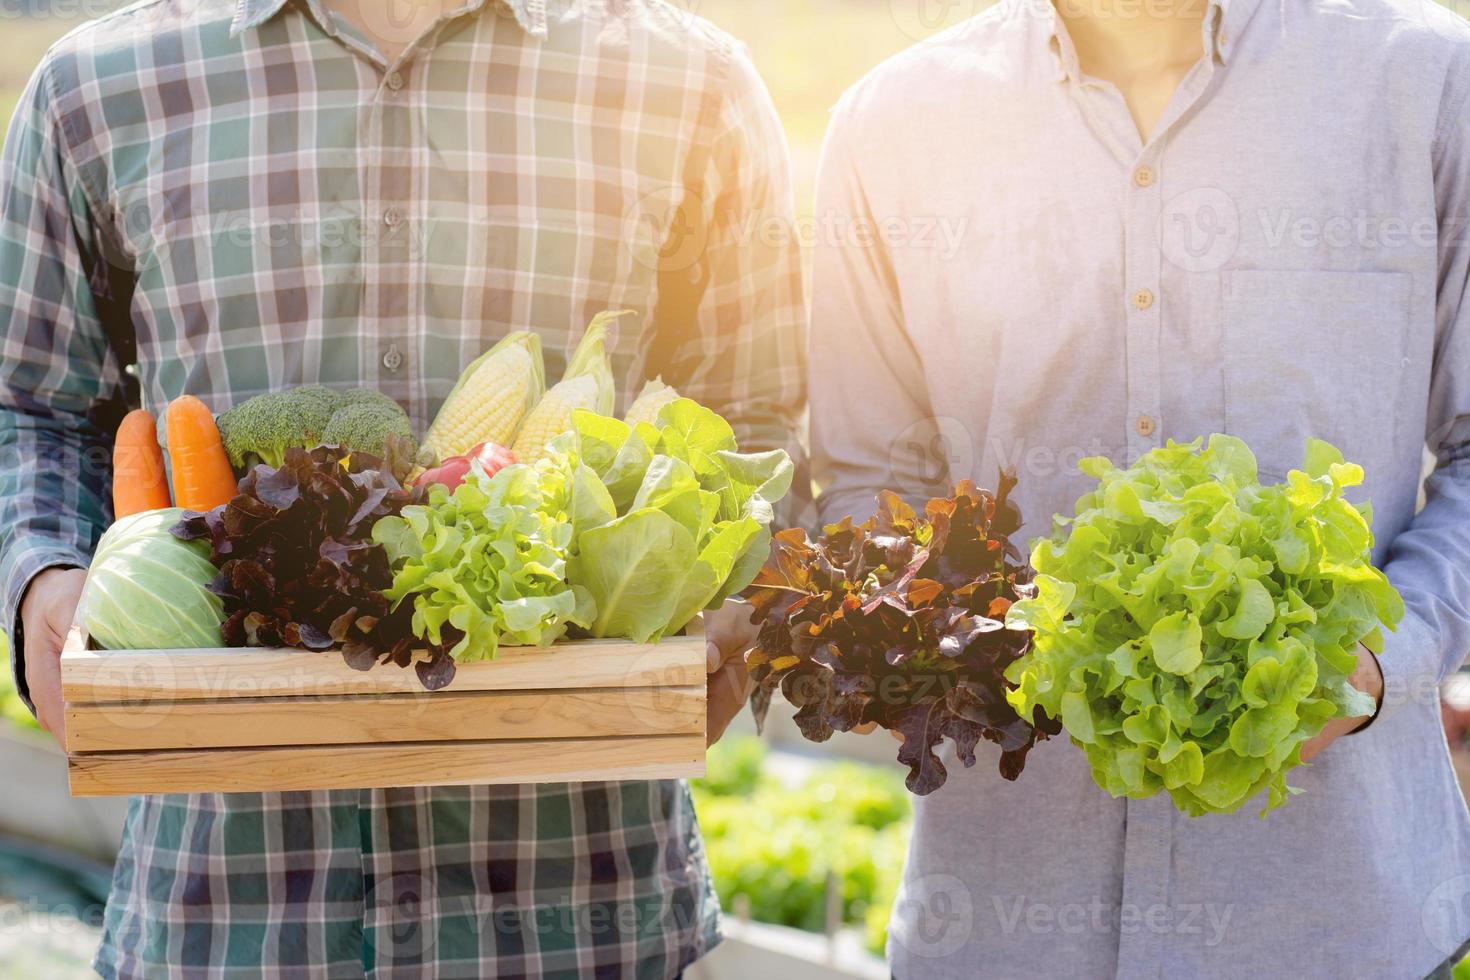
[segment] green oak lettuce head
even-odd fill
[[[1343,490],[1361,484],[1364,473],[1324,441],[1309,442],[1304,466],[1279,485],[1260,485],[1254,455],[1238,438],[1215,434],[1201,450],[1202,440],[1153,450],[1124,471],[1102,458],[1083,460],[1081,470],[1099,482],[1032,552],[1038,595],[1013,606],[1007,622],[1035,630],[1034,647],[1005,672],[1015,688],[1007,697],[1023,717],[1037,708],[1061,722],[1088,757],[1096,782],[1115,797],[1147,798],[1167,790],[1179,808],[1192,815],[1234,812],[1263,789],[1269,789],[1267,812],[1288,799],[1287,772],[1301,763],[1300,747],[1334,718],[1371,714],[1374,701],[1349,685],[1360,640],[1377,653],[1382,647],[1381,625],[1396,626],[1404,612],[1402,598],[1371,561],[1371,510],[1347,502]]]

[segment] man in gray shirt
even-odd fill
[[[823,164],[817,214],[828,230],[816,257],[812,363],[813,452],[824,520],[872,512],[874,491],[888,486],[919,499],[967,476],[992,484],[1000,466],[1016,468],[1026,537],[1038,536],[1088,488],[1076,460],[1101,453],[1123,463],[1163,443],[1223,431],[1245,438],[1271,481],[1299,463],[1309,435],[1330,440],[1367,471],[1380,562],[1410,610],[1378,661],[1367,655],[1354,682],[1381,701],[1376,717],[1344,720],[1313,745],[1314,763],[1291,773],[1301,794],[1262,821],[1255,804],[1230,817],[1185,818],[1167,799],[1114,800],[1093,783],[1084,755],[1062,737],[1038,746],[1018,783],[1001,781],[989,756],[917,804],[916,833],[889,945],[897,978],[1419,977],[1442,968],[1470,936],[1470,825],[1440,727],[1437,685],[1470,651],[1470,251],[1470,27],[1421,0],[1004,0],[982,16],[888,62],[849,92],[837,110]],[[1438,457],[1422,512],[1416,510],[1424,445]],[[961,232],[949,248],[924,232],[940,223]]]

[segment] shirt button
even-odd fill
[[[1138,417],[1135,421],[1135,429],[1139,436],[1146,438],[1152,437],[1156,430],[1156,422],[1152,417],[1144,415]]]
[[[1134,171],[1134,181],[1137,187],[1142,188],[1147,188],[1153,185],[1155,177],[1154,172],[1148,166],[1141,166]]]
[[[404,84],[403,79],[400,73],[395,71],[388,74],[386,78],[386,85],[391,91],[396,92],[402,89]]]
[[[1151,290],[1145,288],[1141,288],[1133,295],[1133,305],[1140,311],[1147,311],[1154,305],[1154,295]]]
[[[384,224],[390,228],[396,227],[402,223],[403,219],[402,212],[396,207],[389,206],[384,212],[383,217]]]
[[[403,356],[395,344],[390,344],[387,350],[382,357],[382,363],[384,367],[391,372],[396,372],[401,368],[404,360]]]

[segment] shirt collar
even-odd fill
[[[260,26],[276,15],[289,0],[238,0],[230,29],[231,37]],[[546,0],[495,0],[510,11],[519,25],[529,34],[543,40],[547,34]]]
[[[1206,54],[1226,65],[1234,51],[1239,35],[1259,7],[1261,0],[1210,0],[1204,23]],[[1048,43],[1055,60],[1059,80],[1080,77],[1076,53],[1051,0],[1014,0],[1021,10],[1038,17],[1048,31]]]

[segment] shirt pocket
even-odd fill
[[[1396,428],[1395,409],[1406,344],[1412,279],[1407,273],[1261,270],[1237,270],[1224,273],[1222,288],[1222,355],[1225,431],[1244,439],[1257,455],[1262,476],[1278,479],[1301,464],[1307,440],[1315,437],[1332,443],[1351,460],[1366,461],[1387,458]]]

